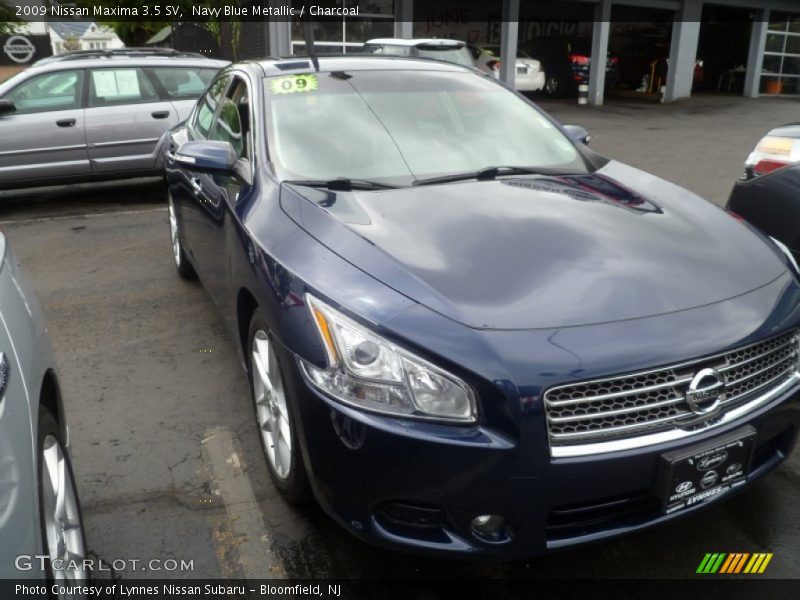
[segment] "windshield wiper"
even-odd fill
[[[472,172],[459,173],[431,178],[415,180],[413,186],[424,185],[428,185],[452,182],[471,179],[484,180],[492,180],[501,175],[513,175],[528,174],[547,175],[566,174],[561,170],[542,168],[509,166],[492,166]]]
[[[284,181],[283,183],[327,188],[336,191],[370,190],[395,189],[397,186],[390,185],[373,181],[359,179],[339,178],[329,180],[304,180]]]

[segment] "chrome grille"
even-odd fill
[[[570,446],[633,438],[678,429],[688,430],[709,426],[729,412],[786,385],[796,375],[798,358],[798,335],[795,330],[757,343],[716,356],[654,370],[605,379],[558,386],[545,391],[544,400],[551,447]],[[695,374],[706,366],[716,369],[724,381],[724,391],[718,412],[701,418],[692,411],[686,399],[686,393]]]

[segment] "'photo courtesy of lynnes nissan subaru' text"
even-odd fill
[[[468,0],[386,0],[315,3],[313,22],[297,1],[261,2],[229,2],[235,22],[206,2],[166,4],[128,1],[111,22],[83,3],[31,2],[0,4],[0,167],[0,598],[230,597],[425,598],[426,580],[443,577],[513,598],[531,593],[520,579],[612,580],[659,578],[671,596],[695,592],[691,578],[734,588],[742,579],[761,580],[765,594],[795,592],[799,546],[796,443],[800,418],[800,131],[791,119],[797,110],[800,15],[778,0],[704,2]]]

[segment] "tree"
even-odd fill
[[[110,27],[126,45],[135,46],[140,46],[161,29],[169,23],[168,21],[157,22],[137,21],[99,21],[100,24]],[[212,33],[218,43],[232,43],[233,51],[235,57],[241,31],[241,22],[229,22],[210,19],[203,23],[204,27]],[[184,15],[191,14],[192,7],[203,7],[218,8],[222,5],[239,5],[239,0],[170,0],[170,6],[179,7]],[[74,0],[74,5],[91,8],[96,6],[113,8],[118,7],[139,8],[148,3],[143,0]]]
[[[16,32],[20,23],[15,14],[15,12],[10,5],[6,4],[6,0],[0,0],[0,35],[11,34]]]
[[[98,23],[113,30],[126,46],[143,46],[146,41],[168,24],[164,22],[144,22],[122,21],[101,21]]]
[[[69,36],[64,39],[63,46],[64,52],[78,51],[82,49],[78,38],[74,36]]]

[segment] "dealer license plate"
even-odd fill
[[[664,513],[669,514],[712,500],[746,482],[756,431],[751,425],[727,435],[691,448],[662,455],[661,475],[660,479]]]

